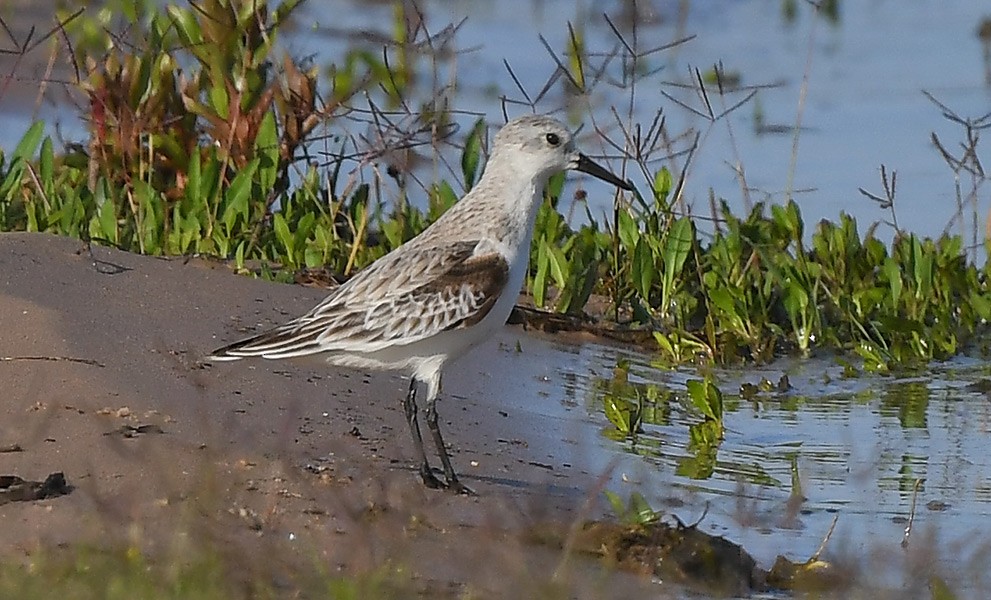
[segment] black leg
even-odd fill
[[[475,492],[460,482],[455,473],[453,468],[443,440],[438,421],[438,413],[436,409],[436,399],[432,399],[428,402],[427,415],[427,422],[439,455],[441,459],[446,480],[446,487],[451,491],[457,493],[471,496],[476,495]]]
[[[426,456],[418,423],[417,416],[416,394],[417,384],[417,379],[412,377],[408,393],[403,401],[403,406],[405,414],[411,433],[416,451],[419,454],[420,460],[419,472],[424,484],[430,488],[442,488],[446,486],[433,474]]]

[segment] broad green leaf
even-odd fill
[[[903,285],[901,271],[899,265],[894,258],[888,257],[885,261],[882,268],[889,283],[892,301],[891,310],[898,310]]]
[[[246,222],[250,213],[249,206],[249,201],[251,194],[252,180],[261,160],[257,158],[248,163],[244,168],[240,170],[231,183],[225,194],[226,204],[223,217],[223,222],[227,228],[228,234],[232,231],[238,215]]]
[[[604,493],[614,513],[618,518],[622,518],[626,512],[626,508],[619,495],[614,492],[605,489],[603,493]]]
[[[44,130],[44,122],[40,121],[35,121],[29,128],[16,147],[11,156],[12,160],[20,159],[26,161],[33,157],[43,134]]]
[[[296,255],[297,262],[302,257],[298,255],[305,250],[309,237],[311,236],[316,225],[315,213],[307,213],[299,220],[296,226],[296,231],[293,237],[293,250]]]
[[[198,46],[203,43],[203,37],[199,24],[191,10],[186,9],[174,4],[167,5],[167,10],[173,21],[176,26],[176,30],[182,38],[185,46],[189,47]]]
[[[431,187],[430,199],[428,213],[428,217],[431,222],[437,220],[441,215],[452,207],[457,202],[458,197],[449,183],[445,180]]]
[[[3,180],[0,184],[0,200],[9,200],[13,192],[20,187],[26,165],[35,152],[40,141],[44,128],[44,122],[36,121],[26,132],[11,155],[9,168]]]
[[[632,264],[632,272],[633,284],[637,292],[644,301],[649,303],[650,293],[655,273],[655,266],[653,260],[653,256],[646,237],[641,237],[637,242],[634,248]]]
[[[279,143],[274,111],[267,111],[261,122],[255,142],[256,153],[260,159],[258,178],[259,186],[264,194],[269,194],[274,187],[278,176],[279,156]]]
[[[462,173],[464,178],[466,190],[470,190],[474,185],[477,179],[481,155],[481,150],[482,138],[485,133],[485,123],[483,118],[479,118],[473,126],[466,139],[465,147],[462,153],[461,161]]]
[[[229,98],[226,87],[220,84],[217,84],[210,87],[208,91],[208,96],[212,110],[222,119],[227,119],[229,110]]]
[[[618,212],[618,221],[617,225],[619,238],[621,243],[628,252],[632,252],[636,245],[640,237],[639,227],[629,209],[621,208]]]
[[[284,217],[280,212],[276,212],[273,216],[273,228],[277,241],[283,249],[288,260],[292,262],[293,246],[293,236]]]
[[[631,434],[629,416],[630,410],[626,401],[613,394],[606,394],[603,398],[605,416],[616,429],[625,435]]]
[[[547,243],[546,240],[542,240],[542,244],[547,244],[547,256],[549,262],[550,272],[559,291],[563,291],[567,283],[567,275],[570,270],[568,262],[562,250]]]
[[[978,318],[984,321],[991,321],[991,300],[988,296],[975,291],[975,292],[971,294],[969,304],[974,310]]]
[[[692,379],[686,382],[688,393],[693,405],[707,418],[717,421],[721,420],[722,416],[722,396],[720,391],[715,386],[709,378],[703,380]]]
[[[545,189],[546,197],[550,199],[555,199],[560,198],[566,178],[564,173],[560,172],[550,177]]]
[[[786,309],[793,323],[801,321],[800,317],[807,307],[809,302],[809,297],[807,292],[799,283],[792,281],[787,284],[783,301]]]
[[[107,200],[103,202],[99,209],[100,237],[109,241],[113,244],[119,244],[115,206],[112,201]]]
[[[709,295],[710,301],[719,309],[728,315],[734,316],[738,317],[735,300],[731,292],[724,288],[710,289]]]
[[[688,256],[691,251],[695,233],[692,221],[687,217],[682,217],[673,222],[665,238],[663,253],[664,270],[662,276],[662,299],[661,312],[666,315],[670,307],[671,300],[674,295],[676,277],[679,276]]]

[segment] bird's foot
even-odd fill
[[[445,481],[440,480],[431,470],[425,470],[420,473],[423,483],[427,488],[434,489],[443,489],[449,492],[470,497],[477,496],[477,493],[459,481],[458,477],[450,478]]]
[[[421,469],[420,475],[425,486],[431,489],[447,489],[448,485],[436,477],[430,469]]]
[[[475,491],[461,483],[457,478],[453,478],[446,481],[445,487],[449,492],[470,497],[474,497],[478,495]]]

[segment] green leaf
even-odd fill
[[[235,254],[235,268],[242,271],[245,267],[244,259],[247,242],[243,240],[238,244]]]
[[[970,295],[970,305],[979,319],[986,321],[991,320],[991,298],[976,291]]]
[[[162,221],[159,217],[157,210],[165,204],[157,191],[145,181],[134,181],[134,194],[139,207],[138,226],[140,234],[141,251],[146,254],[156,255],[160,253],[162,240],[160,236],[163,232]]]
[[[55,170],[54,165],[54,156],[53,145],[50,137],[46,137],[43,142],[40,155],[39,168],[39,176],[41,184],[46,193],[53,193],[55,184],[54,177]]]
[[[946,581],[937,575],[931,575],[929,578],[929,588],[931,596],[931,600],[957,600],[958,596],[954,593],[952,588],[948,585]]]
[[[292,262],[293,244],[293,236],[284,217],[280,211],[273,215],[273,228],[278,242],[283,249],[286,257],[288,261]]]
[[[679,274],[691,251],[694,239],[694,225],[689,217],[682,217],[673,222],[666,236],[663,257],[665,268],[665,279],[670,287],[670,279]]]
[[[548,256],[546,240],[542,238],[538,247],[536,265],[536,271],[533,280],[533,287],[532,291],[535,305],[540,308],[544,308],[546,298],[547,274],[550,267],[550,260]]]
[[[931,290],[932,277],[933,257],[931,253],[927,252],[917,237],[912,235],[912,245],[916,294],[916,298],[920,300],[928,298]]]
[[[653,260],[653,256],[646,237],[641,237],[637,242],[633,250],[632,273],[633,283],[636,290],[643,300],[649,304],[650,292],[655,273],[655,268]]]
[[[547,245],[547,255],[551,274],[559,291],[563,291],[567,283],[567,275],[570,269],[567,259],[561,249],[550,245],[545,239],[541,242]]]
[[[263,193],[268,194],[274,187],[278,176],[279,156],[279,143],[274,111],[267,111],[262,120],[255,142],[256,153],[260,160],[258,178],[258,182]]]
[[[187,166],[187,177],[186,186],[184,190],[184,197],[190,205],[197,204],[205,204],[207,198],[203,195],[204,191],[201,188],[201,161],[199,152],[193,150],[190,154]]]
[[[566,178],[564,172],[553,174],[549,179],[545,189],[545,194],[547,198],[554,200],[560,198]]]
[[[708,419],[716,421],[721,421],[723,413],[723,404],[722,395],[718,388],[714,385],[710,378],[706,376],[706,379],[702,380],[693,379],[686,382],[688,393],[693,405]]]
[[[630,497],[629,505],[631,516],[635,524],[644,525],[657,521],[660,517],[660,514],[652,508],[640,492],[633,492]]]
[[[35,152],[44,130],[44,122],[36,121],[27,131],[11,155],[10,166],[0,186],[0,200],[9,200],[14,190],[20,187],[26,165]]]
[[[431,187],[430,199],[428,211],[428,218],[432,222],[438,219],[441,215],[452,207],[457,202],[458,197],[449,183],[445,180]]]
[[[186,9],[174,4],[167,5],[167,10],[176,27],[176,30],[182,38],[185,46],[197,46],[203,43],[203,37],[199,24],[191,10]]]
[[[257,158],[248,163],[244,168],[239,171],[227,190],[225,196],[226,204],[223,216],[223,222],[229,234],[233,229],[238,215],[246,222],[250,213],[249,204],[252,188],[252,180],[261,160]]]
[[[731,327],[736,333],[746,335],[745,321],[739,311],[734,297],[731,291],[725,288],[709,289],[709,296],[710,302],[730,320]]]
[[[464,178],[466,190],[470,190],[474,185],[478,174],[478,168],[480,163],[482,138],[485,132],[485,124],[484,119],[480,117],[473,126],[466,140],[464,150],[462,154],[461,161],[462,173]]]
[[[305,252],[307,241],[314,231],[316,224],[316,215],[311,212],[304,215],[298,222],[296,226],[296,231],[293,237],[293,244],[294,258],[300,263],[301,254]]]
[[[892,301],[891,310],[898,310],[899,302],[903,286],[901,271],[898,263],[893,257],[889,257],[884,261],[883,268],[883,272],[888,280],[891,292],[891,297]]]
[[[19,159],[26,161],[31,159],[34,155],[44,131],[44,122],[40,121],[36,121],[30,127],[16,147],[12,155],[12,161]]]
[[[632,215],[628,209],[620,209],[618,212],[618,234],[622,245],[628,252],[633,251],[640,237],[639,228]]]
[[[673,181],[672,176],[667,167],[663,167],[655,173],[653,185],[653,191],[655,199],[655,203],[659,204],[666,199],[671,190]]]
[[[227,119],[229,110],[229,97],[225,86],[218,84],[210,87],[208,91],[210,106],[215,113],[222,119]]]
[[[629,416],[630,414],[630,409],[627,402],[613,394],[606,394],[603,398],[605,416],[613,425],[620,432],[625,435],[629,435],[631,431]]]
[[[799,322],[803,313],[808,305],[809,297],[806,291],[799,283],[792,281],[787,284],[783,301],[790,318],[794,324]]]
[[[110,200],[106,199],[99,208],[100,236],[114,244],[119,244],[116,214],[114,203]]]
[[[622,518],[626,512],[626,508],[618,494],[608,490],[604,490],[604,493],[614,513],[618,518]]]
[[[663,253],[664,270],[662,276],[662,297],[661,310],[662,314],[667,315],[675,290],[675,280],[680,274],[692,248],[695,233],[692,221],[687,217],[682,217],[673,222],[665,238]]]

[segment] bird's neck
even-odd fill
[[[518,248],[530,241],[535,218],[546,182],[546,177],[530,178],[511,177],[515,173],[487,173],[478,184],[442,218],[456,221],[459,230],[468,236],[483,236],[498,240],[509,247]],[[528,246],[524,251],[529,252]]]

